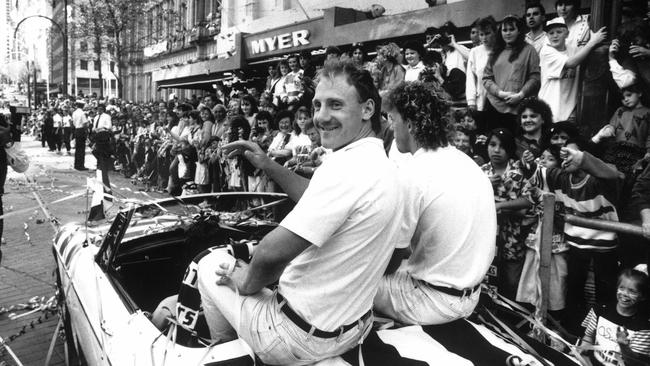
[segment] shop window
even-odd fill
[[[83,70],[88,70],[88,61],[86,60],[80,60],[80,69]]]

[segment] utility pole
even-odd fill
[[[63,91],[64,95],[68,95],[68,20],[67,22],[68,14],[67,8],[68,0],[64,0],[64,17],[63,21],[64,25],[63,40]]]

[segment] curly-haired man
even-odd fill
[[[382,102],[395,131],[395,141],[400,152],[413,154],[413,158],[405,161],[400,167],[406,194],[403,228],[387,271],[380,285],[374,303],[376,310],[401,322],[411,324],[441,324],[470,315],[478,301],[480,284],[495,254],[496,213],[491,184],[478,166],[466,155],[449,144],[449,108],[444,91],[433,83],[405,82],[394,88]],[[408,263],[398,267],[405,257]]]

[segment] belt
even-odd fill
[[[472,287],[465,288],[461,290],[453,288],[435,285],[427,283],[428,286],[440,292],[450,295],[460,297],[468,297],[481,287],[481,283],[477,284],[476,286]]]
[[[282,304],[285,299],[280,293],[277,293],[277,300],[280,305],[281,303],[281,310],[293,323],[304,331],[320,338],[332,338],[337,337],[357,326],[358,326],[359,322],[367,319],[371,314],[371,310],[370,310],[360,317],[358,321],[339,327],[339,329],[335,331],[323,331],[309,324],[302,318],[285,302]]]

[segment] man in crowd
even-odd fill
[[[74,169],[82,171],[89,169],[85,167],[85,153],[87,133],[88,124],[88,120],[83,110],[84,103],[81,101],[76,101],[76,108],[72,115],[73,125],[74,125],[75,143],[75,156]]]
[[[400,176],[404,177],[405,213],[398,216],[403,222],[403,228],[386,274],[381,282],[375,301],[375,310],[403,323],[424,325],[445,323],[470,315],[478,302],[480,293],[480,285],[495,255],[496,212],[491,183],[487,177],[470,157],[449,144],[447,136],[451,127],[446,117],[449,112],[449,104],[442,96],[444,92],[436,86],[419,82],[407,82],[399,85],[384,98],[384,108],[395,131],[395,141],[399,152],[413,154],[413,158],[400,161]],[[397,269],[404,258],[408,258],[407,266]]]
[[[545,8],[538,2],[531,2],[526,5],[525,16],[526,25],[529,27],[529,31],[526,35],[526,42],[532,45],[539,54],[541,49],[548,41],[546,33],[543,28],[546,22]]]
[[[344,353],[363,340],[372,323],[371,308],[375,292],[388,263],[401,223],[395,219],[395,212],[401,212],[402,201],[398,181],[399,174],[386,157],[382,143],[374,134],[380,129],[379,113],[380,99],[369,73],[358,69],[350,62],[330,62],[322,71],[313,102],[315,111],[314,122],[321,134],[323,146],[335,150],[309,181],[275,163],[254,143],[239,141],[226,146],[226,150],[241,153],[255,166],[264,170],[298,204],[279,226],[262,240],[249,264],[237,260],[232,271],[224,263],[227,259],[217,253],[209,254],[198,263],[198,284],[206,317],[213,337],[228,339],[235,336],[233,330],[250,345],[263,362],[270,364],[288,364],[313,362]],[[275,293],[264,286],[279,280],[279,287]]]
[[[106,193],[111,194],[110,183],[108,173],[112,168],[113,159],[112,158],[113,153],[112,142],[113,137],[111,116],[106,112],[106,108],[104,104],[99,104],[97,107],[97,115],[94,119],[92,132],[94,137],[94,143],[93,154],[97,161],[97,169],[101,170],[103,186]],[[111,201],[110,197],[105,199]]]

